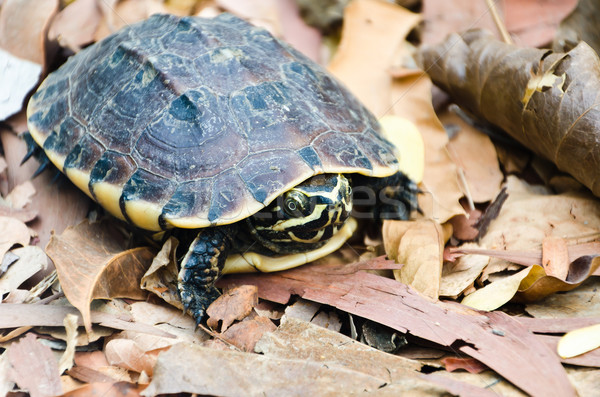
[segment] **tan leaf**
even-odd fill
[[[7,202],[15,209],[22,209],[31,202],[32,196],[37,192],[31,181],[26,181],[14,187],[11,191],[6,198]]]
[[[378,117],[385,115],[390,109],[392,97],[391,87],[392,77],[389,72],[392,66],[395,54],[400,44],[409,32],[420,20],[419,15],[389,3],[372,0],[358,0],[352,2],[345,10],[342,37],[337,53],[331,61],[329,67],[329,71],[340,80]]]
[[[541,263],[547,275],[553,276],[561,280],[566,280],[569,270],[570,265],[568,248],[566,240],[560,237],[551,236],[543,238],[542,247],[542,261]]]
[[[92,42],[102,16],[100,8],[97,5],[97,0],[77,0],[70,4],[58,13],[51,23],[48,33],[49,38],[53,40],[57,40],[62,47],[68,48],[74,52],[78,52],[84,44],[88,44]]]
[[[33,88],[37,86],[39,80],[42,72],[42,66],[33,62],[19,58],[9,52],[4,50],[0,46],[0,84],[2,87],[2,97],[0,97],[0,119],[4,120],[21,111],[26,98]]]
[[[154,258],[151,265],[141,279],[140,287],[155,294],[176,308],[183,310],[183,306],[180,299],[178,289],[178,269],[176,253],[179,242],[173,237],[169,237],[165,242],[159,252]]]
[[[30,232],[26,225],[22,222],[14,218],[0,216],[0,258],[3,258],[8,250],[15,245],[28,246],[30,239]]]
[[[28,391],[32,397],[40,397],[62,395],[62,389],[59,374],[58,364],[50,348],[39,342],[33,333],[28,333],[25,337],[14,343],[8,349],[8,358],[10,363],[11,369],[9,373],[10,378],[15,381],[20,388]]]
[[[128,370],[140,373],[144,372],[150,376],[152,375],[154,366],[158,355],[158,351],[145,351],[136,344],[133,340],[125,339],[112,339],[106,343],[104,351],[108,362],[112,365],[124,368]]]
[[[42,249],[36,246],[25,246],[27,247],[17,248],[11,251],[12,253],[18,257],[18,260],[10,266],[0,279],[0,295],[13,291],[30,278],[42,270],[47,268],[48,264],[48,258]]]
[[[225,292],[207,308],[207,314],[209,317],[206,324],[213,329],[217,329],[220,321],[222,321],[221,333],[223,332],[236,320],[241,320],[250,314],[254,306],[258,303],[257,290],[256,286],[240,286]]]
[[[149,249],[144,247],[125,250],[126,238],[116,230],[108,223],[90,223],[85,221],[75,227],[67,229],[63,234],[53,236],[46,250],[48,254],[55,264],[61,285],[67,298],[82,314],[85,326],[89,330],[91,326],[90,313],[90,304],[93,299],[109,299],[117,297],[128,297],[136,299],[144,299],[146,294],[139,287],[141,278],[151,262],[155,254]]]
[[[567,53],[555,53],[549,50],[516,47],[498,41],[488,33],[480,31],[470,31],[460,35],[451,35],[442,45],[421,49],[421,63],[435,82],[452,96],[453,100],[476,116],[502,129],[526,147],[554,163],[561,170],[567,172],[597,195],[600,195],[600,145],[596,131],[600,130],[600,118],[595,110],[599,104],[596,94],[600,89],[600,61],[597,54],[583,41]]]
[[[456,115],[449,113],[445,113],[441,118],[442,123],[457,125],[460,129],[456,135],[449,141],[447,146],[449,154],[453,161],[464,173],[465,179],[468,185],[468,190],[473,202],[478,203],[486,202],[494,199],[500,188],[504,178],[499,166],[496,150],[489,137],[466,123]]]
[[[561,357],[566,358],[574,357],[600,347],[600,324],[578,329],[569,332],[562,337],[558,344],[558,353]]]
[[[46,33],[51,20],[58,8],[58,0],[7,0],[3,2],[0,14],[0,48],[3,48],[17,57],[31,61],[46,68],[46,63],[48,48],[47,49]]]
[[[404,265],[400,270],[394,270],[394,275],[397,280],[403,283],[408,284],[429,298],[436,300],[439,295],[439,291],[442,268],[442,264],[443,248],[445,244],[444,234],[441,226],[434,221],[426,220],[415,221],[404,234],[397,248],[398,256],[393,258],[388,254],[389,257]]]
[[[104,0],[99,2],[104,15],[104,17],[98,27],[94,35],[95,41],[99,41],[123,27],[143,20],[156,13],[169,13],[163,2],[159,0],[146,0],[142,1],[134,0],[126,0],[118,1],[114,0],[108,1]]]

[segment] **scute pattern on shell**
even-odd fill
[[[178,220],[187,218],[186,227],[199,227],[236,222],[257,211],[285,191],[316,174],[331,172],[354,172],[387,177],[399,169],[392,145],[379,135],[377,120],[344,87],[320,67],[267,32],[228,14],[223,14],[213,19],[159,15],[126,28],[70,58],[66,64],[47,78],[30,102],[28,113],[34,139],[54,158],[62,159],[62,170],[76,169],[89,176],[89,191],[93,197],[98,183],[107,183],[122,190],[120,197],[110,198],[118,202],[123,218],[128,219],[127,202],[145,201],[159,210],[160,225],[179,225]]]

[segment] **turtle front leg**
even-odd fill
[[[388,219],[405,220],[409,219],[412,211],[422,212],[418,205],[417,196],[421,192],[416,183],[400,171],[386,178],[375,178],[362,175],[356,175],[352,177],[354,195],[353,200],[356,210],[353,216],[360,218],[360,214],[369,213],[374,219]]]
[[[192,314],[198,324],[202,321],[207,307],[221,294],[214,285],[220,276],[237,230],[237,226],[233,225],[202,229],[190,245],[188,251],[182,260],[178,277],[178,286],[180,297],[185,309]]]

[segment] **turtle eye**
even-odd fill
[[[286,196],[283,204],[283,208],[285,213],[292,217],[302,217],[307,215],[306,212],[309,208],[310,204],[309,199],[306,195],[300,192],[296,191],[290,191]]]

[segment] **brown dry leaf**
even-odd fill
[[[574,10],[561,23],[554,38],[552,49],[555,51],[568,51],[575,47],[580,41],[584,41],[589,45],[598,53],[600,49],[600,31],[598,27],[600,23],[600,15],[599,4],[594,0],[579,0]]]
[[[570,13],[576,6],[577,0],[546,1],[542,2],[535,0],[504,0],[504,19],[507,29],[515,39],[516,43],[522,46],[539,47],[545,46],[552,41],[559,25],[562,19]],[[462,26],[459,30],[465,30]]]
[[[393,103],[393,113],[411,121],[417,126],[422,136],[425,147],[425,163],[423,179],[421,188],[426,192],[419,197],[419,204],[427,217],[443,223],[457,214],[464,214],[464,211],[458,200],[464,195],[458,184],[458,170],[448,154],[446,146],[448,142],[447,134],[443,126],[437,117],[432,105],[431,93],[432,85],[430,79],[422,72],[414,70],[405,70],[399,77],[393,80],[391,95]]]
[[[206,312],[209,317],[206,324],[213,329],[217,329],[220,321],[222,321],[221,332],[225,332],[230,325],[236,320],[241,320],[248,316],[252,311],[253,307],[258,304],[257,288],[250,285],[248,286],[240,286],[226,291],[207,308]]]
[[[30,239],[30,232],[27,226],[21,221],[11,217],[0,216],[0,258],[3,258],[10,248],[15,245],[28,246]]]
[[[183,309],[178,290],[178,271],[176,255],[177,248],[179,243],[178,240],[171,236],[166,240],[158,254],[154,258],[151,265],[143,276],[140,283],[140,288],[152,292],[171,305],[183,311]]]
[[[17,256],[17,261],[11,264],[4,274],[0,278],[0,295],[3,295],[16,289],[27,280],[40,271],[47,268],[48,264],[48,258],[41,248],[34,246],[25,246],[27,247],[17,248],[10,252]]]
[[[459,126],[460,130],[447,144],[448,152],[453,161],[463,173],[468,187],[469,195],[473,202],[478,203],[486,202],[494,199],[499,190],[504,178],[499,166],[496,150],[489,137],[466,123],[456,115],[451,113],[440,116],[440,121],[445,125],[451,124]]]
[[[56,40],[63,47],[68,48],[74,52],[78,52],[84,45],[93,42],[95,33],[101,20],[102,15],[97,0],[78,0],[73,2],[59,12],[53,20],[48,31],[48,35],[51,40]]]
[[[487,33],[480,31],[471,31],[458,35],[451,35],[444,43],[434,47],[425,47],[420,50],[421,63],[431,76],[434,82],[450,94],[453,100],[479,118],[501,128],[526,147],[553,162],[561,170],[567,172],[597,195],[600,195],[600,146],[596,131],[600,130],[600,117],[597,111],[599,99],[596,93],[600,91],[600,61],[597,54],[583,42],[567,53],[555,53],[551,51],[517,47],[502,43]]]
[[[482,310],[495,310],[512,299],[519,302],[534,302],[556,292],[569,291],[581,285],[600,265],[600,257],[583,256],[570,264],[568,279],[564,280],[546,274],[542,266],[536,264],[517,273],[494,282],[478,290],[464,298],[462,303],[468,306]]]
[[[25,337],[14,343],[8,349],[8,358],[10,365],[9,376],[20,388],[29,392],[32,397],[43,397],[60,395],[63,393],[59,375],[58,364],[50,348],[37,341],[36,336],[32,333],[28,333]]]
[[[482,28],[497,32],[496,26],[485,1],[459,0],[448,1],[446,0],[423,0],[423,11],[424,25],[422,42],[426,44],[436,44],[449,34],[466,29]],[[502,12],[503,3],[495,2]]]
[[[458,369],[463,369],[470,373],[480,373],[489,368],[477,360],[470,358],[446,357],[441,360],[445,367],[447,371],[452,372]]]
[[[6,197],[6,202],[13,208],[18,209],[22,209],[26,206],[31,203],[32,197],[36,191],[31,181],[26,181],[14,187],[11,191]]]
[[[402,236],[397,248],[389,248],[384,234],[384,240],[388,257],[405,266],[400,269],[394,271],[394,275],[397,280],[412,287],[426,296],[434,300],[438,299],[442,267],[443,248],[446,241],[442,227],[434,221],[430,220],[412,221],[410,226]],[[392,252],[397,252],[397,256],[392,256]],[[402,221],[385,221],[389,223]]]
[[[133,340],[116,338],[108,341],[104,348],[105,355],[109,364],[123,368],[132,371],[140,373],[144,372],[151,377],[155,366],[159,351],[155,350],[150,351],[146,351],[139,347]]]
[[[295,0],[278,0],[276,3],[278,14],[278,18],[281,24],[281,38],[315,62],[320,63],[321,57],[321,49],[322,37],[320,31],[316,28],[308,25],[300,15],[299,6]]]
[[[455,298],[459,296],[468,288],[472,286],[483,270],[487,265],[489,261],[489,257],[482,255],[464,255],[457,259],[454,263],[448,262],[445,263],[442,271],[442,277],[440,285],[440,296],[450,297]],[[470,244],[464,244],[463,247],[476,246],[471,242]]]
[[[344,15],[344,24],[342,34],[342,40],[336,53],[329,66],[329,71],[340,80],[379,118],[390,111],[392,95],[391,89],[392,77],[390,72],[397,49],[411,29],[420,21],[419,15],[389,3],[373,0],[356,0],[346,7]]]
[[[547,275],[553,276],[561,280],[566,280],[569,270],[570,265],[568,248],[566,240],[560,237],[550,236],[552,237],[544,237],[542,244],[542,261],[541,263]]]
[[[233,0],[216,0],[217,5],[223,9],[255,25],[266,29],[276,36],[281,36],[282,28],[281,22],[279,16],[277,4],[279,0],[247,0],[243,1]]]
[[[247,352],[253,352],[256,344],[263,336],[265,333],[274,331],[277,328],[273,322],[266,317],[256,315],[252,318],[247,318],[243,321],[234,324],[221,334],[224,339],[241,350]]]
[[[123,27],[146,19],[150,16],[157,13],[168,13],[168,10],[163,2],[159,0],[127,0],[117,1],[113,0],[109,2],[104,0],[99,3],[104,17],[98,27],[94,35],[94,41],[99,41]]]
[[[526,392],[540,394],[574,396],[574,392],[556,355],[541,341],[514,319],[501,312],[482,313],[473,311],[462,305],[430,302],[405,285],[377,275],[360,272],[349,274],[347,269],[334,265],[309,264],[298,268],[271,274],[261,274],[229,275],[221,280],[220,285],[236,285],[253,284],[258,286],[260,298],[286,303],[293,293],[307,299],[333,306],[339,309],[374,321],[400,331],[446,346],[450,346],[480,361]]]
[[[138,385],[127,382],[96,382],[92,383],[86,384],[74,390],[61,394],[61,397],[87,397],[91,396],[114,397],[138,397],[145,387],[145,385]]]
[[[109,299],[117,297],[129,297],[135,299],[145,299],[146,293],[139,288],[141,278],[149,266],[154,256],[153,251],[146,247],[137,248],[126,250],[127,239],[108,222],[89,223],[85,221],[75,227],[69,228],[61,235],[53,236],[46,250],[48,255],[54,262],[63,291],[69,300],[82,314],[85,326],[89,330],[91,326],[90,313],[90,304],[93,299]]]
[[[545,237],[552,236],[566,238],[576,242],[586,242],[595,237],[600,231],[600,202],[590,194],[585,192],[575,193],[552,194],[546,189],[539,186],[531,186],[513,176],[508,176],[506,184],[506,192],[508,196],[496,218],[489,223],[488,231],[480,240],[480,247],[497,250],[514,251],[526,251],[539,250]],[[487,279],[488,274],[504,270],[511,265],[506,260],[492,258],[485,271],[483,280]],[[541,264],[541,256],[538,261],[533,263]]]
[[[160,355],[152,382],[143,394],[148,396],[164,393],[174,393],[183,391],[214,395],[346,395],[357,393],[386,391],[389,395],[409,394],[415,396],[442,396],[446,389],[419,377],[419,363],[383,353],[335,332],[304,322],[284,317],[281,326],[274,332],[265,334],[256,346],[261,355],[209,349],[181,344]],[[191,370],[198,375],[194,377],[184,376]]]
[[[477,238],[479,231],[476,227],[476,225],[480,218],[481,218],[482,212],[476,209],[471,210],[467,209],[465,210],[466,214],[464,215],[457,215],[451,218],[448,222],[452,225],[453,231],[453,236],[457,239],[463,241],[471,241]]]
[[[575,324],[577,320],[576,316],[582,318],[596,318],[600,321],[600,278],[596,277],[592,277],[576,289],[560,294],[551,295],[542,300],[532,303],[527,304],[525,307],[526,312],[537,319],[554,319],[557,324],[563,318],[574,324],[576,328],[584,327],[591,324]],[[562,331],[568,331],[568,329]]]
[[[15,56],[22,59],[28,60],[42,66],[45,70],[47,67],[46,60],[51,58],[49,52],[53,52],[54,48],[49,47],[47,42],[46,35],[49,24],[57,10],[59,4],[58,0],[5,0],[2,4],[0,11],[0,47],[6,50]]]

